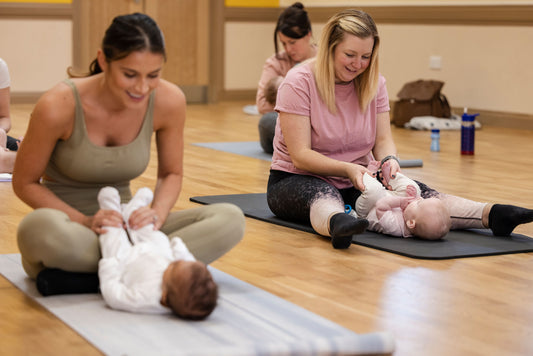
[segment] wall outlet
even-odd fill
[[[442,57],[440,56],[430,56],[429,61],[429,68],[431,69],[438,70],[442,69]]]

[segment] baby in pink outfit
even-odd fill
[[[449,212],[441,200],[434,198],[423,199],[420,195],[420,189],[416,183],[399,172],[396,177],[388,182],[393,190],[387,190],[379,180],[366,173],[363,179],[365,189],[357,200],[356,205],[356,213],[359,218],[366,218],[369,222],[369,230],[395,236],[406,237],[415,236],[420,238],[433,240],[442,238],[449,232],[451,225],[451,220]],[[376,164],[370,164],[368,168],[372,171]]]

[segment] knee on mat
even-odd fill
[[[17,231],[17,241],[18,247],[21,253],[22,266],[30,278],[35,279],[37,275],[44,267],[40,255],[48,249],[48,241],[43,235],[42,231],[51,231],[51,223],[58,218],[68,218],[68,216],[62,212],[57,210],[45,208],[35,210],[24,217],[19,224]]]
[[[22,257],[24,269],[31,277],[44,267],[59,267],[73,264],[73,270],[84,272],[91,272],[97,270],[97,265],[100,255],[98,241],[94,233],[80,225],[71,221],[67,214],[59,210],[47,208],[41,208],[35,210],[23,218],[17,229],[17,242]],[[84,230],[90,231],[87,236],[83,235]],[[94,239],[89,238],[94,234]],[[71,227],[81,227],[77,229]]]
[[[26,260],[24,256],[21,256],[21,263],[24,270],[28,276],[29,277],[34,280],[38,277],[37,276],[45,267],[42,262],[31,262],[27,260]]]

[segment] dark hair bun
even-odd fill
[[[300,9],[304,9],[304,5],[300,2],[295,2],[295,3],[291,5],[291,7],[295,7]]]

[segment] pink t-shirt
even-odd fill
[[[372,152],[375,142],[376,134],[377,114],[390,111],[389,100],[384,77],[380,75],[377,95],[370,103],[368,108],[364,114],[360,110],[357,92],[353,84],[336,84],[335,89],[337,113],[333,114],[328,110],[326,105],[319,95],[312,69],[314,62],[309,62],[296,67],[289,71],[278,91],[276,111],[309,117],[311,124],[311,148],[316,151],[332,159],[359,164],[366,166],[373,157]],[[352,187],[351,181],[347,178],[329,176],[325,177],[316,175],[298,169],[292,164],[278,120],[274,141],[274,151],[272,160],[271,169],[284,171],[292,173],[312,175],[321,178],[340,189]]]

